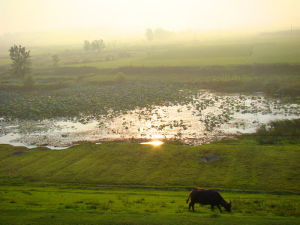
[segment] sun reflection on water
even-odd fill
[[[164,144],[164,142],[157,140],[153,141],[145,142],[143,142],[139,144],[150,145],[155,146],[159,146],[163,144]]]

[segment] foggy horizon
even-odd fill
[[[152,1],[142,0],[122,1],[124,0],[100,1],[93,0],[79,1],[64,0],[62,1],[54,0],[50,1],[42,0],[30,0],[26,1],[16,0],[2,0],[0,4],[0,11],[1,17],[0,28],[0,36],[9,34],[20,33],[45,32],[56,32],[76,30],[93,30],[97,29],[102,32],[106,32],[109,36],[131,37],[143,35],[147,28],[162,28],[174,32],[194,31],[199,32],[268,32],[278,30],[288,30],[292,28],[296,29],[300,27],[300,1],[292,0],[265,0],[261,1],[255,0],[251,1],[223,0],[207,1],[209,0],[165,1],[162,3],[157,0]]]

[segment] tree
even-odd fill
[[[60,60],[58,55],[52,55],[52,60],[54,69],[55,68],[57,68]]]
[[[148,41],[152,41],[154,39],[154,35],[152,29],[149,28],[147,29],[145,34]]]
[[[26,48],[21,46],[14,45],[9,49],[10,55],[10,57],[12,61],[12,75],[17,77],[20,78],[24,79],[27,74],[29,74],[30,70],[31,61],[30,60],[30,50],[26,51]]]
[[[105,48],[105,44],[103,40],[101,39],[97,40],[94,40],[90,42],[90,41],[85,40],[84,43],[84,50],[89,51],[100,51]]]
[[[85,40],[84,43],[84,50],[89,51],[91,49],[91,45],[89,41],[87,40]]]
[[[98,49],[96,50],[100,51],[104,49],[105,48],[105,44],[103,40],[101,39],[99,39],[97,43],[98,43],[97,47],[98,45]]]
[[[170,38],[175,34],[167,30],[161,28],[153,29],[148,28],[145,33],[145,35],[148,41],[157,40],[165,40]]]
[[[92,47],[92,50],[99,51],[100,51],[105,48],[105,45],[103,40],[101,39],[97,40],[95,40],[91,43]]]

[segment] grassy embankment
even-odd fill
[[[0,219],[0,224],[144,224],[281,224],[299,224],[300,209],[299,186],[299,166],[300,150],[297,144],[258,145],[253,136],[246,136],[237,140],[225,141],[207,145],[191,147],[169,143],[156,148],[135,143],[104,143],[100,145],[84,143],[64,151],[53,151],[42,148],[29,150],[25,148],[2,145],[0,152],[1,156]],[[226,200],[231,200],[233,205],[233,213],[227,213],[211,212],[208,206],[198,206],[196,213],[188,212],[185,201],[191,187],[197,186],[223,189],[222,194]],[[218,160],[208,163],[203,161],[202,156],[221,156]]]
[[[80,183],[155,186],[200,186],[242,190],[263,191],[279,191],[300,192],[299,171],[299,146],[295,144],[275,145],[257,145],[255,141],[245,139],[238,142],[223,142],[200,146],[190,146],[167,144],[156,148],[135,143],[104,143],[100,145],[89,143],[82,144],[63,151],[51,151],[44,148],[38,148],[30,150],[23,147],[12,147],[8,145],[1,145],[1,167],[0,171],[4,183],[20,179],[24,181],[37,181],[61,183]],[[205,163],[201,157],[216,155],[221,159],[211,163]]]
[[[300,192],[299,157],[299,133],[300,119],[272,122],[269,129],[264,126],[252,135],[244,135],[235,140],[225,140],[206,145],[194,146],[183,145],[171,142],[160,146],[149,146],[136,143],[113,143],[109,142],[100,144],[88,143],[83,143],[62,151],[51,150],[41,147],[30,149],[23,147],[16,147],[8,145],[0,145],[0,157],[1,161],[0,180],[4,184],[21,184],[31,182],[44,182],[82,184],[145,186],[168,187],[172,186],[183,187],[203,186],[208,187],[216,187],[228,190],[262,191],[269,192]],[[212,161],[206,161],[210,156],[215,156]],[[269,140],[263,143],[262,140]]]

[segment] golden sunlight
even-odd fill
[[[163,144],[164,144],[164,142],[157,140],[156,141],[144,142],[143,142],[139,144],[150,145],[155,146],[159,146]]]

